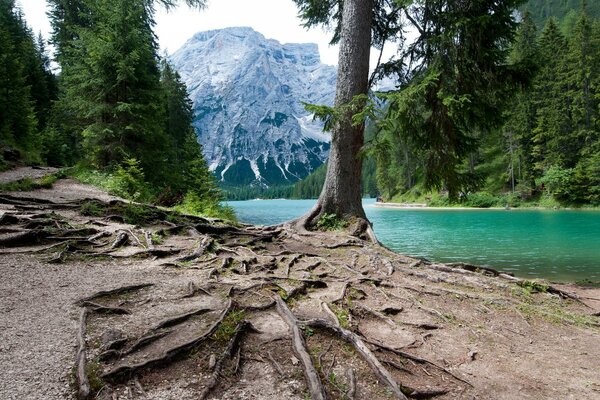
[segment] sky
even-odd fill
[[[308,30],[301,26],[302,22],[297,16],[297,9],[292,0],[208,0],[208,8],[201,10],[191,9],[184,5],[180,5],[177,9],[166,12],[162,7],[158,7],[156,19],[157,24],[155,28],[162,54],[166,51],[169,54],[173,53],[197,32],[235,26],[249,26],[261,33],[268,39],[274,39],[282,43],[318,43],[322,62],[331,65],[337,65],[338,46],[328,46],[331,34],[318,27]],[[16,0],[23,10],[27,22],[36,34],[40,31],[47,39],[51,29],[46,13],[46,0]]]

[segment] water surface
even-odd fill
[[[600,280],[600,211],[542,210],[519,210],[397,209],[373,207],[374,200],[364,200],[365,210],[379,239],[387,246],[401,253],[440,262],[455,262],[460,261],[482,265],[487,265],[528,278],[544,278],[557,281]],[[235,210],[241,222],[265,225],[275,224],[301,216],[315,204],[315,200],[251,200],[251,201],[228,202]]]

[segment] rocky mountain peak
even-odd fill
[[[245,185],[249,184],[267,186],[294,182],[305,177],[326,160],[329,148],[329,135],[322,132],[322,124],[312,120],[312,116],[305,110],[302,102],[333,105],[336,76],[336,67],[321,64],[317,44],[282,44],[259,33],[248,27],[236,27],[197,33],[170,57],[188,87],[196,115],[194,123],[209,166],[221,181],[229,185]]]

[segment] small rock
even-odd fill
[[[468,356],[471,361],[474,361],[478,353],[476,350],[475,350],[468,352]]]
[[[211,371],[215,368],[216,364],[216,356],[215,354],[211,354],[209,358],[209,362],[208,367]]]
[[[291,359],[291,361],[294,366],[298,365],[300,361],[294,356],[292,356]]]

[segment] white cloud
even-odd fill
[[[318,43],[322,61],[327,64],[337,64],[337,46],[328,46],[331,35],[319,28],[312,28],[308,30],[301,26],[302,22],[297,16],[297,9],[292,0],[209,0],[207,8],[203,10],[191,9],[183,4],[167,13],[161,6],[157,10],[155,31],[158,36],[161,52],[166,51],[170,53],[175,51],[197,32],[206,30],[237,26],[249,26],[261,33],[268,38],[277,40],[283,43]],[[44,37],[48,38],[51,28],[46,14],[47,8],[45,0],[18,0],[17,4],[22,8],[27,22],[36,34],[41,31]]]

